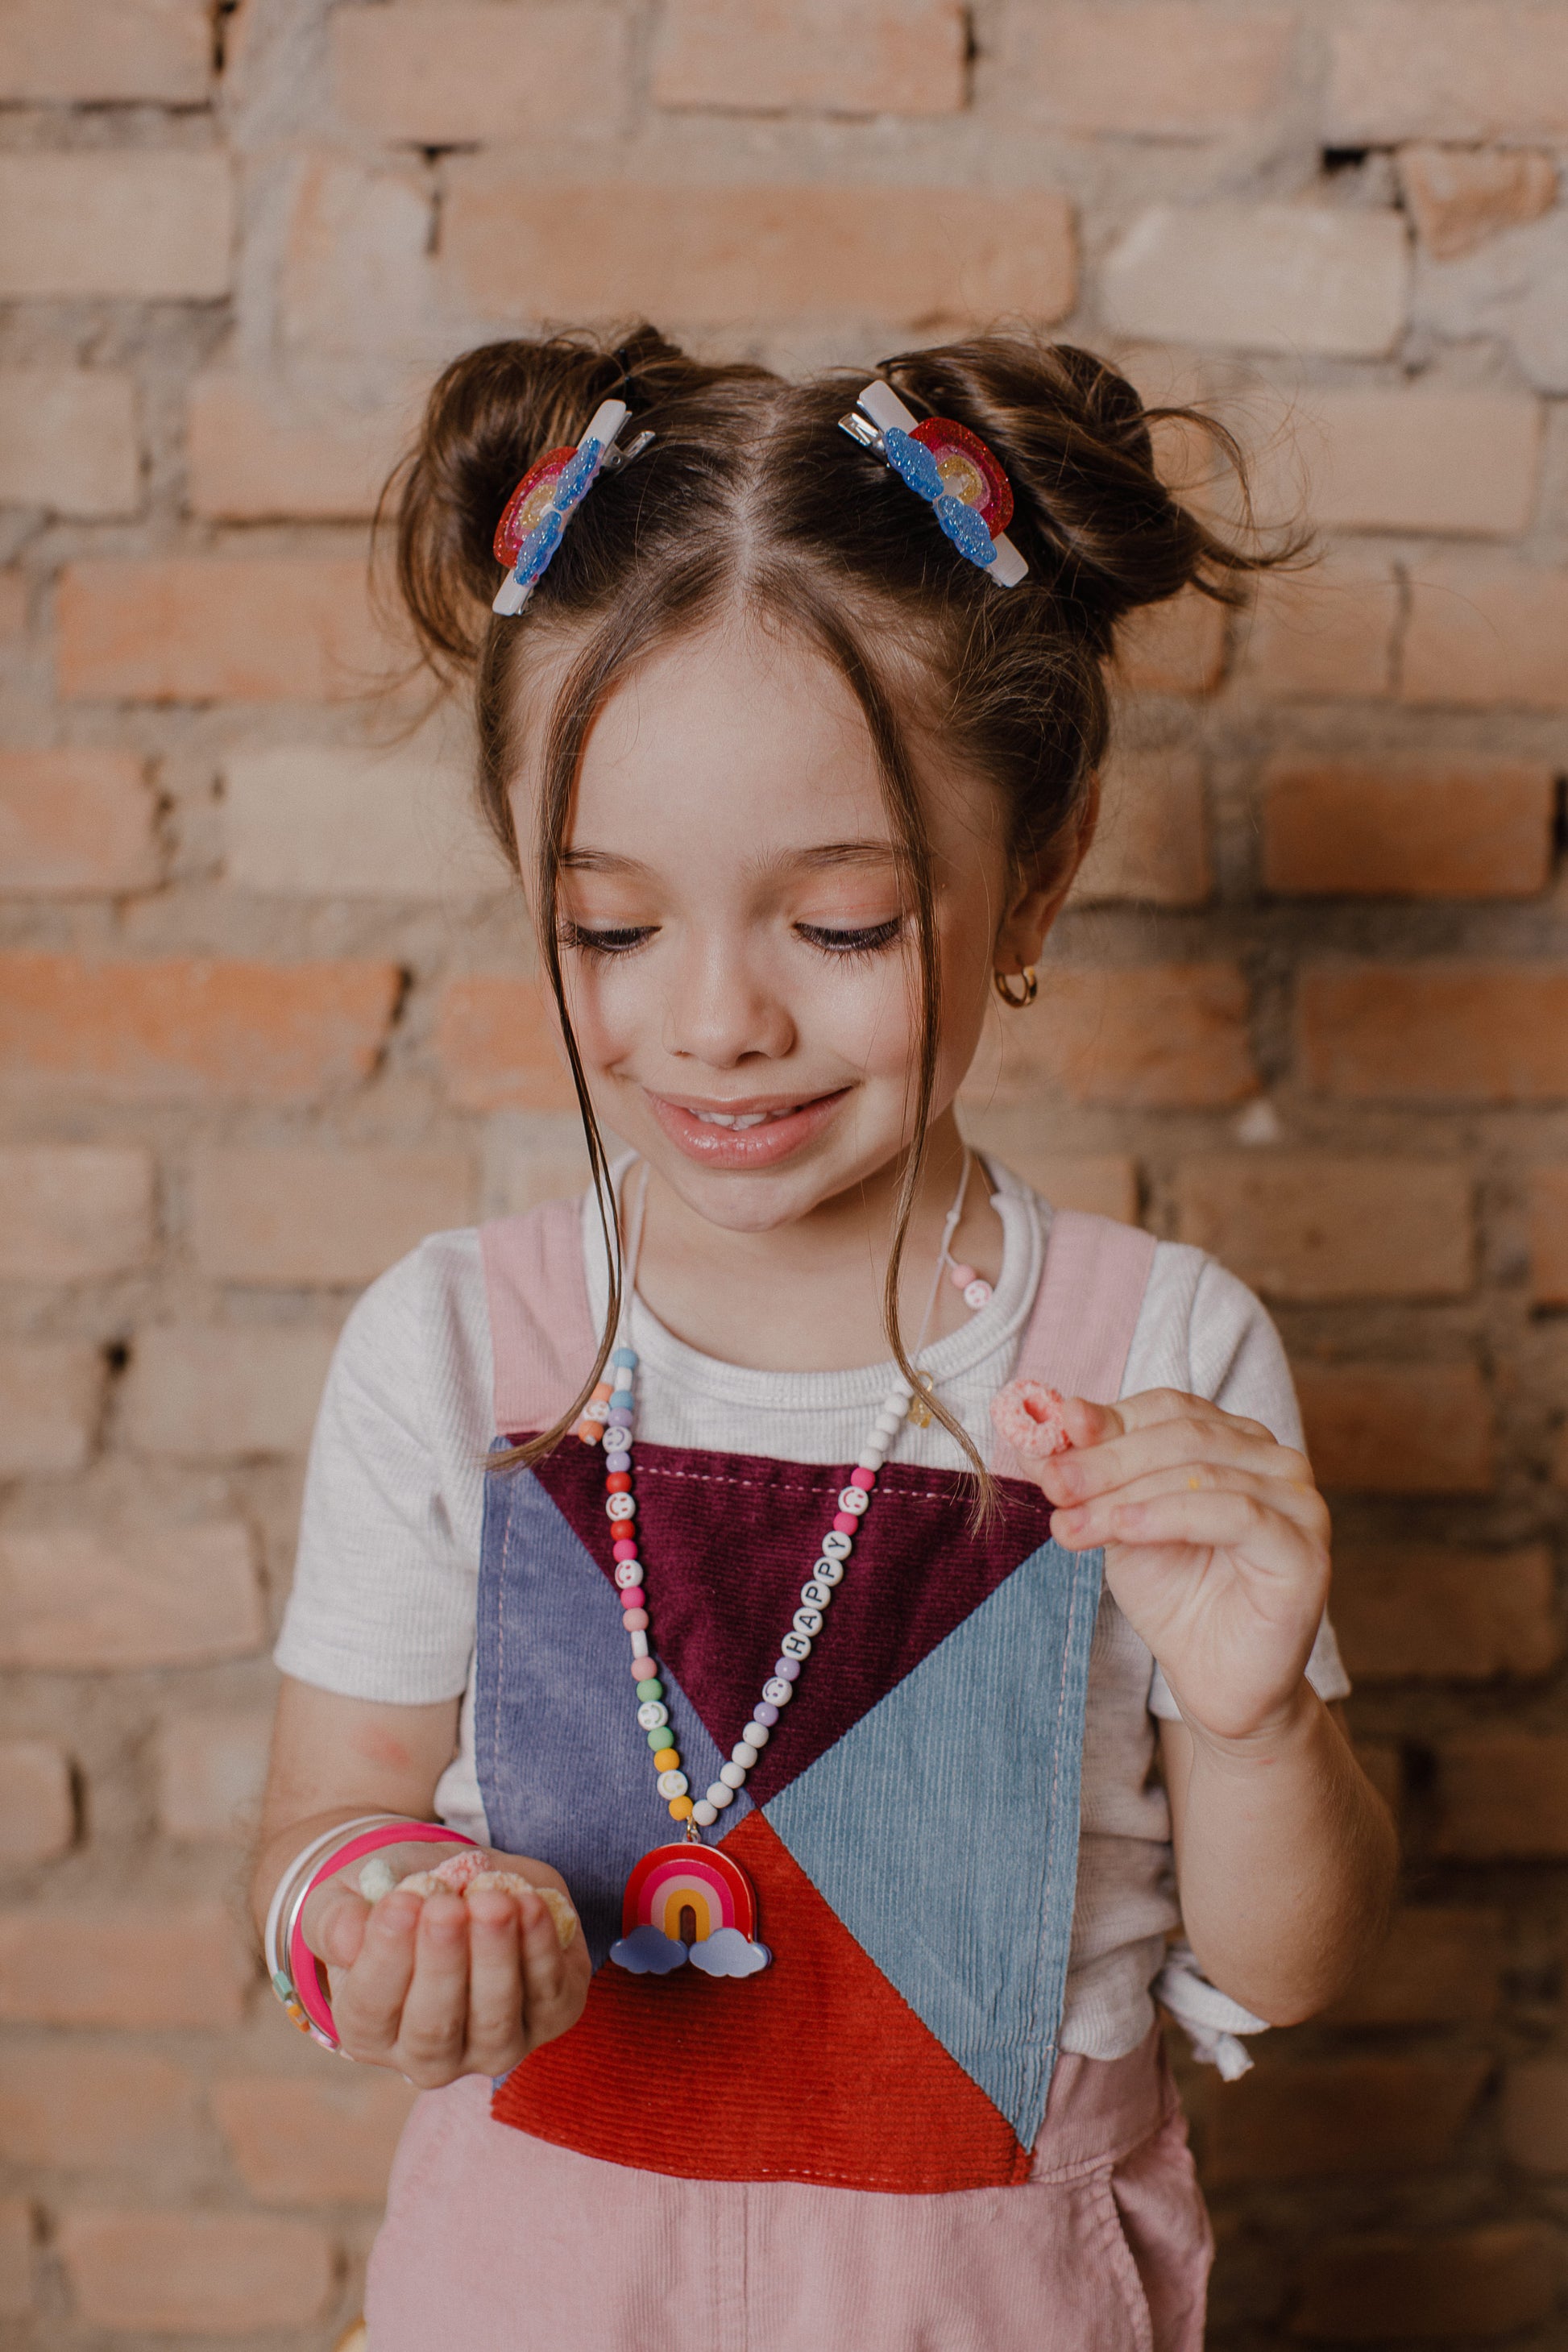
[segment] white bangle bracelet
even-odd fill
[[[387,1812],[351,1819],[321,1834],[294,1856],[280,1876],[271,1897],[263,1937],[263,1957],[268,1977],[279,1992],[279,1977],[293,1990],[287,1958],[294,1923],[290,1917],[286,1931],[280,1934],[291,1893],[308,1884],[310,1866],[335,1843],[346,1843],[361,1830],[402,1819]]]

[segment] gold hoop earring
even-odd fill
[[[1011,1009],[1025,1009],[1033,1004],[1038,993],[1038,978],[1036,967],[1026,967],[1022,973],[1022,992],[1015,995],[1010,985],[1011,976],[997,971],[993,973],[994,986],[1000,1000]]]

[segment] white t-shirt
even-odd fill
[[[492,1436],[492,1351],[478,1231],[435,1234],[379,1279],[358,1302],[342,1332],[322,1400],[310,1454],[295,1580],[275,1658],[284,1673],[337,1694],[414,1705],[462,1696],[460,1749],[437,1788],[436,1811],[447,1823],[484,1841],[487,1832],[473,1751],[474,1645],[486,1454]],[[1138,2046],[1153,2018],[1149,1989],[1177,1919],[1166,1795],[1155,1776],[1155,1716],[1178,1713],[1152,1656],[1106,1591],[1091,1650],[1083,1764],[1078,1890],[1061,2038],[1063,2049],[1108,2060]],[[638,1353],[637,1433],[649,1442],[825,1464],[851,1460],[896,1371],[890,1361],[842,1371],[784,1373],[727,1365],[684,1346],[634,1298],[629,1339]],[[1282,1347],[1268,1317],[1247,1287],[1196,1248],[1158,1243],[1127,1364],[1122,1394],[1164,1386],[1207,1397],[1300,1445],[1300,1416]],[[1010,1376],[1040,1279],[1051,1210],[1017,1178],[991,1168],[1005,1246],[992,1301],[919,1360],[983,1453],[989,1448],[989,1401]],[[900,1433],[898,1460],[956,1470],[967,1466],[952,1437],[935,1422]],[[591,1313],[598,1328],[607,1292],[598,1221],[585,1198],[583,1234]],[[1326,1620],[1307,1672],[1322,1697],[1342,1697],[1349,1686]]]

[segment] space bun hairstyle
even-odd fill
[[[604,1365],[620,1311],[621,1273],[605,1157],[564,999],[554,907],[576,775],[592,719],[618,683],[658,649],[740,607],[803,640],[840,672],[859,703],[875,749],[900,860],[922,1023],[913,1119],[886,1276],[883,1310],[893,1355],[913,1381],[898,1319],[899,1265],[921,1171],[934,1084],[939,1010],[931,845],[916,779],[915,742],[945,740],[1000,793],[1011,852],[1020,869],[1066,876],[1088,838],[1110,723],[1105,667],[1126,615],[1189,590],[1226,604],[1243,601],[1248,574],[1297,551],[1255,550],[1215,531],[1161,480],[1152,436],[1164,424],[1206,440],[1218,462],[1243,482],[1240,457],[1225,429],[1195,410],[1148,409],[1120,373],[1082,350],[1019,334],[986,334],[890,358],[877,370],[915,413],[957,420],[984,440],[1007,474],[1016,504],[1007,532],[1030,567],[1021,584],[1001,591],[952,547],[882,459],[837,429],[868,373],[828,371],[793,383],[755,364],[701,362],[645,324],[614,341],[578,332],[492,343],[458,357],[434,385],[416,445],[389,483],[381,520],[395,535],[396,582],[425,659],[441,678],[470,685],[477,720],[480,804],[505,853],[531,881],[542,961],[557,1005],[605,1225],[611,1297],[599,1357],[571,1414],[502,1462],[536,1460],[572,1426]],[[489,608],[502,576],[491,542],[519,478],[547,450],[577,442],[598,403],[613,396],[655,437],[634,463],[593,483],[521,618],[496,618]],[[540,783],[535,839],[518,843],[508,789],[519,773],[524,712]],[[962,1430],[935,1397],[931,1408],[980,1465]]]

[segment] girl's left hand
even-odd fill
[[[1204,1399],[1173,1391],[1152,1391],[1107,1407],[1071,1398],[1063,1414],[1072,1449],[1029,1466],[1053,1506],[1052,1534],[1068,1550],[1105,1546],[1107,1582],[1124,1614],[1158,1660],[1193,1731],[1222,1741],[1245,1740],[1269,1729],[1297,1698],[1326,1601],[1330,1578],[1330,1517],[1304,1454],[1280,1445],[1259,1423],[1228,1413]]]

